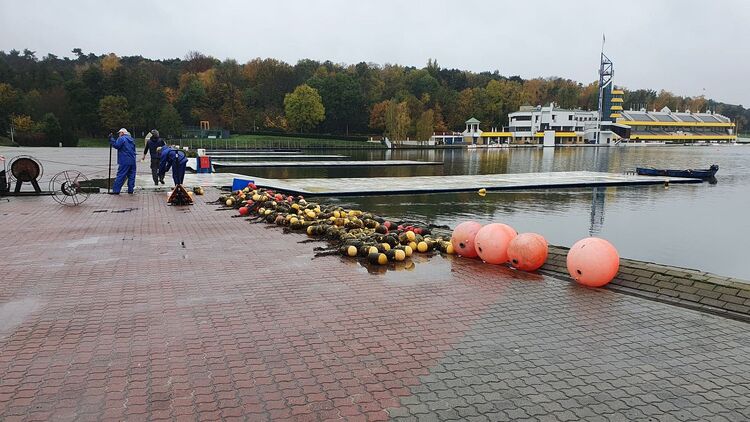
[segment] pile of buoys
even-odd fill
[[[383,266],[389,264],[413,269],[413,262],[408,261],[414,253],[433,253],[456,254],[468,258],[479,258],[484,262],[496,265],[507,265],[520,271],[535,271],[543,266],[548,256],[548,243],[542,235],[535,233],[519,233],[507,224],[495,223],[485,225],[472,221],[463,222],[456,226],[450,237],[432,233],[436,227],[423,224],[395,223],[368,212],[308,201],[302,195],[294,196],[258,187],[251,182],[246,188],[219,197],[218,203],[224,207],[237,210],[237,217],[245,217],[251,221],[260,221],[284,227],[284,231],[303,232],[312,237],[327,240],[332,246],[328,248],[317,248],[317,256],[335,254],[360,259],[360,265]],[[615,277],[619,268],[619,256],[616,249],[607,240],[590,237],[577,242],[570,250],[567,257],[567,270],[575,281],[586,286],[599,287],[607,284]]]
[[[496,265],[508,264],[513,268],[524,271],[535,271],[543,266],[548,256],[548,243],[542,235],[535,233],[517,233],[512,227],[501,223],[492,223],[484,226],[474,221],[466,221],[456,226],[451,237],[451,243],[459,256],[470,258],[479,257],[483,262]],[[619,255],[613,245],[604,239],[590,237],[581,240],[572,246],[567,256],[567,269],[572,278],[580,284],[591,287],[601,287],[610,282],[616,275],[619,268]]]
[[[368,212],[307,201],[302,195],[296,196],[288,195],[268,189],[259,188],[252,183],[245,188],[219,197],[218,203],[224,207],[236,209],[239,217],[247,217],[252,221],[260,221],[285,227],[285,231],[303,232],[311,237],[325,239],[331,244],[331,248],[317,248],[319,255],[339,254],[346,257],[359,258],[372,265],[382,265],[406,261],[415,253],[425,253],[438,252],[448,254],[454,254],[454,248],[447,236],[434,234],[429,226],[404,223],[398,224]]]

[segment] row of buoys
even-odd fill
[[[548,258],[548,243],[542,235],[535,233],[518,233],[510,226],[500,223],[492,223],[483,226],[476,221],[467,221],[456,226],[451,237],[451,243],[457,255],[469,258],[479,258],[486,263],[498,265],[507,264],[516,269],[526,271],[533,271],[542,267]],[[613,245],[604,239],[589,237],[576,242],[568,253],[566,261],[567,270],[573,279],[580,284],[592,287],[602,287],[613,279],[619,269],[619,255]]]

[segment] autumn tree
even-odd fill
[[[418,141],[427,141],[433,135],[434,127],[434,112],[431,108],[422,113],[416,123],[416,136],[415,136]]]
[[[110,75],[117,69],[121,66],[119,57],[115,53],[111,53],[101,59],[101,68],[105,75]]]
[[[311,129],[321,122],[325,117],[325,110],[322,99],[317,90],[305,84],[295,88],[293,92],[286,95],[284,99],[285,116],[291,128],[300,132],[305,132]]]
[[[30,132],[34,129],[35,125],[33,120],[31,116],[25,115],[12,115],[10,119],[12,125],[14,130],[20,132]]]
[[[102,126],[105,130],[116,130],[120,127],[124,127],[129,122],[130,116],[128,109],[128,102],[126,98],[121,96],[113,96],[109,95],[101,99],[99,105],[99,115]]]
[[[386,112],[390,101],[386,100],[380,102],[373,105],[370,114],[369,124],[368,126],[372,129],[380,131],[384,131],[386,126]]]
[[[406,139],[411,121],[409,114],[408,106],[406,102],[397,103],[396,101],[391,100],[388,104],[385,115],[386,129],[386,134],[391,140],[400,141]]]

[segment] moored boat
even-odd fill
[[[714,164],[708,169],[689,169],[681,170],[667,169],[645,168],[637,167],[635,172],[639,175],[655,176],[678,177],[693,178],[708,179],[713,178],[719,169],[718,165]]]

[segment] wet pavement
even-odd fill
[[[80,207],[61,207],[48,198],[0,198],[2,285],[0,292],[0,420],[532,420],[746,420],[750,418],[750,325],[607,290],[583,289],[565,280],[514,271],[460,258],[422,257],[396,271],[370,271],[355,261],[333,256],[313,259],[315,243],[300,243],[306,236],[283,233],[278,227],[247,222],[204,202],[217,196],[213,190],[191,207],[167,207],[163,192],[114,196],[94,195]]]

